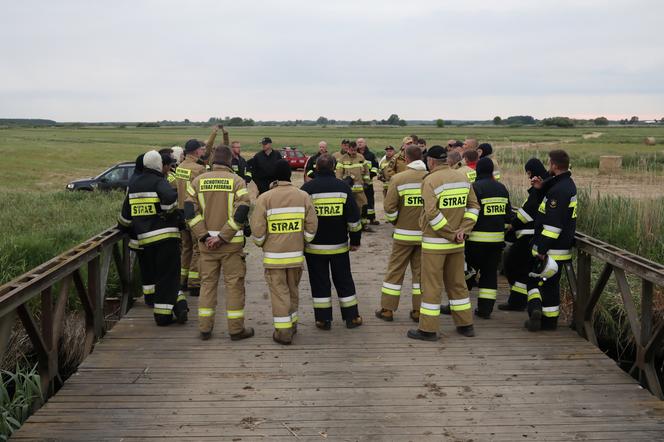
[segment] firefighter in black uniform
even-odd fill
[[[270,189],[270,184],[277,180],[276,175],[276,163],[283,158],[280,153],[272,149],[272,141],[269,137],[265,137],[261,141],[262,150],[254,155],[250,161],[249,168],[253,180],[257,187],[260,195]]]
[[[540,214],[535,220],[534,233],[532,244],[532,255],[543,264],[549,257],[556,261],[560,269],[565,262],[572,259],[577,213],[577,190],[569,169],[570,158],[564,150],[554,150],[549,153],[549,178],[543,180],[536,178],[532,180],[534,187],[541,189],[545,195],[538,209]],[[556,329],[559,315],[560,293],[560,271],[545,279],[530,277],[528,283],[528,308],[529,318],[524,326],[533,332],[542,329],[552,330]]]
[[[496,181],[493,176],[494,166],[492,160],[488,158],[483,158],[478,161],[476,169],[477,174],[476,181],[472,184],[480,205],[477,222],[469,235],[466,245],[466,258],[468,266],[479,272],[479,281],[474,277],[468,278],[467,283],[469,290],[477,285],[479,289],[477,309],[474,314],[488,320],[492,312],[497,293],[497,277],[498,267],[505,244],[505,227],[511,224],[512,212],[508,192],[504,185]]]
[[[305,165],[304,172],[304,178],[305,182],[307,182],[314,178],[317,172],[316,167],[316,162],[320,156],[328,153],[327,141],[320,141],[318,144],[319,150],[314,156],[309,157]]]
[[[374,153],[368,148],[365,138],[358,138],[356,141],[359,153],[363,155],[366,161],[370,163],[370,182],[365,187],[365,194],[367,198],[367,219],[369,220],[369,224],[374,225],[380,225],[379,221],[376,220],[375,203],[375,198],[373,184],[373,178],[377,176],[379,172],[378,161]]]
[[[177,207],[177,192],[167,181],[164,176],[164,163],[161,155],[155,150],[146,153],[143,158],[144,169],[140,175],[129,184],[127,194],[122,207],[121,219],[136,238],[136,246],[140,248],[143,259],[139,261],[141,272],[151,276],[154,286],[154,317],[157,325],[170,325],[174,319],[181,323],[186,322],[188,309],[185,297],[178,294],[180,267],[180,253],[179,249],[180,231],[179,227],[182,223],[182,216]]]
[[[522,311],[526,309],[527,303],[527,291],[528,274],[532,268],[531,242],[534,232],[534,226],[538,213],[538,208],[544,195],[541,190],[531,186],[528,190],[528,197],[521,207],[516,210],[512,222],[512,227],[506,236],[506,240],[512,244],[507,251],[504,258],[504,271],[510,285],[510,294],[507,302],[498,305],[498,309],[509,311]],[[548,174],[542,162],[536,158],[530,158],[524,166],[529,179],[537,177],[543,180],[547,178]]]
[[[346,328],[355,328],[363,323],[358,310],[358,303],[350,265],[349,252],[359,249],[362,229],[359,209],[349,186],[334,176],[335,159],[326,153],[317,159],[315,178],[302,186],[302,190],[310,194],[318,217],[318,228],[315,238],[305,246],[305,254],[313,299],[316,327],[327,331],[331,328],[332,314],[331,287],[329,276],[330,270],[340,303],[342,319],[346,322]]]
[[[249,183],[252,178],[252,174],[248,167],[247,161],[242,157],[241,152],[241,145],[239,141],[233,141],[230,146],[232,154],[231,167],[234,172],[239,176],[244,179],[245,183]]]

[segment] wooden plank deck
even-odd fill
[[[363,248],[351,257],[365,326],[347,331],[338,320],[329,333],[315,329],[307,275],[301,285],[300,327],[293,346],[283,347],[271,342],[271,312],[260,261],[261,252],[248,245],[247,324],[256,328],[256,338],[236,343],[227,339],[223,309],[219,310],[214,338],[204,343],[198,339],[195,301],[191,302],[193,319],[186,325],[156,328],[149,309],[139,304],[109,332],[60,391],[15,434],[14,439],[107,440],[170,439],[185,440],[411,440],[415,441],[462,440],[664,440],[664,404],[644,390],[602,353],[565,326],[554,332],[529,333],[521,327],[525,314],[496,311],[491,319],[476,322],[477,337],[469,339],[455,334],[450,317],[443,317],[443,339],[436,343],[411,341],[404,334],[413,324],[408,318],[409,295],[393,323],[385,323],[373,317],[389,250],[391,227],[382,224],[376,233],[365,235]],[[505,298],[506,286],[502,283],[499,299]]]

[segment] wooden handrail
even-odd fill
[[[62,335],[68,297],[72,286],[80,299],[85,315],[86,328],[85,349],[86,356],[92,349],[94,344],[105,332],[104,305],[109,272],[113,261],[119,276],[121,288],[121,298],[120,317],[126,313],[130,304],[131,261],[127,235],[114,228],[110,228],[25,273],[0,287],[0,358],[4,353],[6,345],[17,314],[30,339],[38,358],[38,366],[45,399],[53,393],[58,382],[62,382],[58,369],[58,343]],[[40,295],[41,324],[36,321],[28,303]]]
[[[653,309],[653,300],[654,286],[664,287],[664,265],[649,260],[577,231],[576,237],[577,263],[576,273],[571,265],[566,266],[565,270],[574,299],[574,319],[573,326],[579,335],[598,345],[593,323],[595,308],[611,277],[613,275],[624,305],[630,330],[633,336],[636,349],[636,360],[628,373],[638,377],[641,384],[659,398],[664,400],[663,388],[658,376],[655,364],[655,349],[661,349],[664,344],[664,319],[656,325]],[[628,273],[641,279],[640,315],[627,279]],[[592,284],[592,258],[598,259],[605,264],[594,284]]]

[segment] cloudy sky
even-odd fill
[[[168,119],[206,120],[211,116],[242,116],[257,119],[335,118],[340,119],[381,119],[394,112],[407,119],[489,119],[496,115],[530,114],[540,118],[553,115],[664,118],[664,1],[658,0],[454,0],[380,0],[186,1],[147,0],[81,1],[23,1],[3,1],[0,16],[0,117],[37,117],[68,121],[142,121]]]

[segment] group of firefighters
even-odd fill
[[[349,254],[360,247],[362,232],[372,232],[369,224],[379,224],[375,217],[373,177],[383,182],[385,220],[394,225],[392,247],[381,289],[381,305],[374,315],[383,321],[393,321],[403,290],[404,273],[410,265],[412,304],[409,316],[419,327],[408,331],[408,338],[437,341],[441,313],[451,315],[458,333],[469,338],[475,335],[469,291],[478,287],[478,300],[474,315],[489,320],[496,300],[498,272],[500,261],[510,285],[510,297],[498,309],[529,312],[524,326],[531,331],[557,328],[560,299],[560,264],[571,260],[577,213],[576,188],[569,171],[569,155],[560,149],[549,152],[548,170],[537,158],[529,159],[524,168],[531,182],[526,203],[514,210],[492,155],[492,145],[471,139],[427,147],[425,141],[415,136],[405,137],[399,150],[387,145],[383,159],[377,160],[364,139],[342,141],[340,150],[330,155],[326,141],[319,142],[319,151],[305,164],[305,184],[299,189],[291,183],[291,167],[272,146],[271,138],[261,140],[262,150],[247,162],[241,155],[239,142],[228,143],[228,134],[222,127],[224,142],[214,147],[218,126],[206,142],[190,139],[183,148],[152,150],[138,157],[119,219],[119,226],[130,234],[130,246],[138,256],[145,302],[153,308],[157,325],[188,321],[187,296],[198,296],[198,322],[202,340],[210,339],[214,327],[219,279],[223,272],[228,326],[232,341],[253,337],[254,329],[245,325],[245,237],[250,237],[262,249],[265,278],[270,293],[274,328],[273,339],[280,344],[290,344],[297,332],[300,278],[306,260],[317,328],[330,331],[332,322],[332,283],[337,291],[342,318],[348,329],[362,325]],[[252,204],[247,184],[254,180],[259,195]],[[444,287],[449,303],[440,303]]]

